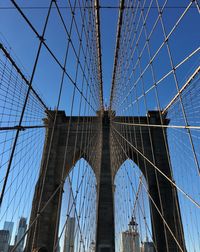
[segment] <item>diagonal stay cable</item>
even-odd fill
[[[183,129],[191,129],[200,130],[200,126],[183,125],[166,125],[160,124],[162,125],[157,124],[153,125],[155,124],[143,124],[131,123],[121,122],[115,121],[112,123],[117,124],[131,126],[146,127],[151,127],[155,128],[153,127],[162,128],[168,128]]]
[[[92,91],[91,86],[90,88],[89,83],[88,81],[83,67],[79,59],[77,52],[73,43],[70,35],[71,31],[68,31],[67,27],[65,23],[64,18],[56,2],[55,1],[55,5],[57,9],[58,14],[61,20],[63,26],[68,38],[68,40],[72,47],[73,51],[75,55],[75,57],[79,63],[80,68],[83,74],[84,78],[86,81],[92,95],[93,100],[96,102],[95,98],[96,98]],[[73,23],[77,26],[74,12],[72,9],[71,11]],[[81,47],[80,49],[82,50],[84,57],[86,57],[85,53],[82,46]],[[82,37],[81,39],[79,32],[77,30],[77,35],[79,36],[79,40],[82,41]],[[89,70],[89,68],[87,65],[87,69]],[[73,83],[76,83],[76,81],[73,81]],[[79,93],[83,92],[79,89],[80,91]],[[63,72],[66,74],[66,71]],[[70,10],[72,8],[71,6]],[[66,68],[67,67],[63,68],[66,69]],[[76,88],[76,85],[75,86]]]
[[[182,189],[174,182],[167,176],[154,164],[143,154],[128,141],[118,130],[113,127],[112,127],[120,137],[124,140],[138,153],[149,163],[164,177],[175,187],[186,197],[196,206],[199,208],[200,208],[200,204],[197,202],[188,194]]]
[[[140,79],[145,73],[156,58],[161,50],[167,42],[175,30],[178,26],[180,22],[186,14],[191,7],[192,3],[192,1],[191,1],[186,8],[174,25],[167,35],[166,36],[165,40],[162,42],[160,46],[157,50],[152,56],[149,62],[144,69],[134,84],[135,86],[139,81]],[[152,30],[148,36],[143,48],[145,48],[147,45],[149,40],[153,33],[153,29],[154,30],[157,23],[159,21],[160,15],[158,15],[156,22],[153,27]],[[128,96],[132,90],[134,88],[132,87],[129,91],[127,95],[122,101],[120,105],[121,106],[124,102],[124,101]],[[139,61],[140,60],[137,60],[132,71],[132,73],[134,72]],[[163,11],[165,6],[163,6],[161,10],[161,14]],[[141,58],[142,55],[140,54],[138,58],[138,59]],[[145,51],[142,49],[141,53],[143,53]],[[194,51],[196,52],[200,50],[198,49]],[[130,77],[128,80],[130,81]],[[126,82],[125,85],[126,87]],[[156,85],[155,83],[154,85]],[[144,27],[144,24],[143,25]]]
[[[173,104],[178,98],[181,94],[192,81],[200,72],[200,65],[189,78],[179,91],[171,100],[165,108],[163,109],[162,114],[165,114],[167,111]]]
[[[40,36],[36,29],[35,28],[26,16],[22,11],[21,9],[14,0],[11,0],[11,1],[19,12],[30,27],[39,39],[41,44],[43,44],[47,50],[50,54],[61,69],[63,70],[70,81],[75,87],[80,94],[84,99],[89,106],[91,107],[94,112],[96,112],[95,108],[89,103],[85,96],[81,91],[79,87],[78,88],[77,83],[74,82],[72,78],[66,70],[66,69],[57,58],[53,52],[51,50],[47,44],[44,39],[44,36]]]
[[[165,79],[173,73],[173,69],[172,69],[169,71],[156,82],[156,84],[155,83],[150,86],[147,90],[145,90],[144,94],[141,94],[137,99],[138,101],[142,99],[145,96],[152,90],[155,88],[155,85],[157,86],[161,84]],[[200,47],[199,47],[193,51],[185,58],[175,66],[174,65],[174,70],[176,70],[190,59],[197,53],[200,51]],[[135,82],[134,84],[130,89],[128,94],[123,100],[120,105],[121,106],[127,99],[133,89],[139,82],[142,77],[143,76],[144,76],[145,71],[142,71],[142,72],[138,78]],[[137,101],[134,100],[131,105],[135,104]],[[149,64],[147,68],[144,69],[147,70],[149,66]]]
[[[147,193],[149,197],[157,211],[160,216],[165,224],[170,233],[178,246],[181,251],[184,252],[176,238],[173,233],[171,229],[165,219],[163,215],[157,206],[155,202],[149,192],[149,191],[144,184],[142,180],[141,181],[141,182]],[[127,157],[128,157],[123,147],[119,142],[117,139],[117,141],[118,143],[122,149],[122,150]],[[140,177],[139,178],[140,180]]]
[[[28,228],[21,238],[19,240],[15,245],[11,251],[12,252],[16,251],[16,249],[19,245],[21,242],[29,232],[38,219],[42,214],[43,212],[50,203],[54,198],[58,191],[62,188],[63,188],[64,184],[64,180],[61,180],[60,183],[52,194],[41,209],[40,210],[39,212],[38,210],[37,216],[35,218],[30,224]],[[92,138],[89,144],[88,142],[88,147],[92,141]],[[81,157],[83,153],[80,153],[80,157]],[[71,183],[70,186],[72,187]],[[40,177],[41,179],[41,174]],[[68,178],[69,180],[69,175]]]
[[[111,88],[110,103],[110,108],[112,108],[113,98],[114,98],[115,84],[115,79],[117,67],[118,61],[119,48],[120,46],[121,30],[123,17],[124,3],[126,1],[122,0],[120,2],[119,16],[118,21],[117,35],[116,42],[116,44],[115,55],[113,71],[112,84]]]
[[[5,127],[0,127],[0,131],[16,130],[23,131],[27,129],[43,128],[47,128],[46,127],[45,125],[35,125],[27,126],[19,125],[15,125],[17,126]]]
[[[0,43],[0,50],[2,50],[5,55],[8,60],[9,58],[9,60],[14,67],[18,73],[22,78],[28,86],[32,86],[30,88],[33,93],[37,98],[46,110],[48,110],[48,108],[44,102],[36,91],[33,87],[34,86],[30,85],[30,81],[28,81],[28,80],[17,65],[15,61],[13,60],[11,56],[3,45],[4,44]]]
[[[96,26],[96,39],[98,54],[98,59],[99,73],[100,89],[100,96],[101,110],[103,110],[103,86],[102,69],[102,61],[101,56],[102,58],[101,49],[101,36],[100,19],[100,15],[99,11],[100,7],[99,4],[99,0],[95,0],[95,10]]]
[[[21,126],[24,116],[24,115],[28,100],[31,89],[32,84],[35,74],[42,46],[42,40],[41,38],[39,45],[32,72],[30,80],[30,84],[27,91],[23,107],[21,113],[19,122],[19,126]],[[12,164],[13,158],[15,151],[16,146],[18,139],[20,130],[18,129],[16,133],[15,138],[10,156],[5,178],[2,190],[0,197],[0,208],[2,203],[8,179],[10,170]],[[46,18],[44,27],[42,33],[42,38],[43,38],[45,34],[48,21],[50,14],[51,9],[52,1],[51,1],[48,12]]]

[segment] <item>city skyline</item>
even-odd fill
[[[27,228],[27,218],[23,217],[20,217],[18,222],[16,223],[8,221],[5,221],[4,224],[3,229],[0,229],[3,235],[7,233],[7,237],[5,240],[5,245],[2,245],[2,241],[3,242],[0,238],[0,247],[4,246],[4,251],[2,252],[9,252],[11,247],[13,248],[21,239],[25,232]],[[23,252],[25,238],[24,238],[15,251],[18,252]],[[16,231],[14,232],[13,233],[13,228]]]

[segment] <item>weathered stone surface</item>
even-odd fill
[[[98,205],[96,251],[98,252],[115,251],[114,238],[114,230],[113,183],[116,174],[122,163],[128,158],[132,159],[136,163],[143,173],[147,182],[149,192],[152,198],[150,202],[153,236],[158,252],[163,252],[168,251],[173,252],[180,251],[174,239],[165,224],[167,224],[174,234],[176,239],[185,252],[183,232],[176,189],[171,184],[164,176],[160,174],[150,162],[151,162],[170,179],[173,179],[170,168],[170,157],[168,157],[166,135],[162,128],[150,128],[144,127],[113,124],[120,134],[111,135],[111,120],[120,122],[139,123],[145,124],[149,123],[154,124],[160,124],[159,112],[151,112],[145,117],[114,117],[107,111],[100,113],[95,117],[66,117],[64,112],[58,111],[53,137],[52,138],[53,121],[55,116],[55,112],[51,111],[53,117],[46,120],[48,127],[46,134],[46,138],[41,166],[40,175],[36,187],[34,196],[30,224],[34,220],[44,206],[77,161],[83,157],[92,167],[96,176],[97,182],[97,196],[99,200]],[[33,248],[46,247],[47,251],[53,251],[54,242],[57,237],[57,222],[60,212],[60,203],[59,198],[62,194],[62,188],[59,188],[51,201],[32,227],[27,239],[26,252],[30,252]],[[158,212],[162,213],[167,223],[165,223]],[[163,119],[166,125],[168,120]],[[143,155],[148,158],[144,159]]]

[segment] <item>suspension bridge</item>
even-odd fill
[[[22,1],[9,0],[0,2],[0,211],[0,252],[126,252],[200,252],[200,47],[199,18],[200,8],[198,0],[173,1],[169,0],[68,0]]]

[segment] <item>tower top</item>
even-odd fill
[[[132,231],[137,232],[137,228],[138,224],[137,225],[136,218],[134,217],[132,217],[130,222],[129,225],[129,230]]]

